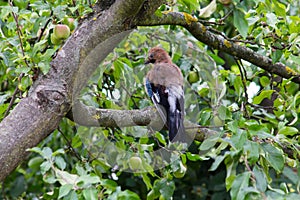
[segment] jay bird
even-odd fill
[[[183,81],[183,77],[179,67],[174,64],[171,59],[167,52],[163,48],[155,47],[149,50],[149,54],[144,64],[153,63],[152,69],[147,73],[145,83],[146,90],[148,94],[155,106],[158,112],[169,132],[169,140],[172,141],[178,135],[174,141],[182,141],[185,136],[183,123],[184,117],[184,100]]]

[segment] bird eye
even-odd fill
[[[153,59],[154,57],[155,56],[151,53],[149,56],[150,59]]]

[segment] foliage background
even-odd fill
[[[32,199],[36,198],[51,199],[59,198],[70,199],[170,199],[173,195],[173,199],[299,199],[299,158],[300,98],[299,85],[258,68],[250,63],[244,62],[209,47],[193,38],[185,29],[175,26],[165,25],[154,27],[139,27],[110,54],[95,73],[86,89],[82,93],[81,98],[85,104],[108,109],[139,109],[151,105],[145,94],[143,87],[143,77],[147,70],[143,63],[148,49],[159,44],[169,52],[173,60],[181,69],[190,90],[186,94],[186,100],[193,94],[197,98],[187,101],[197,105],[198,110],[191,120],[203,126],[214,127],[217,133],[208,137],[203,141],[194,141],[187,152],[166,168],[147,173],[130,173],[116,170],[109,161],[120,159],[118,152],[108,152],[102,157],[95,157],[95,151],[88,146],[82,133],[95,134],[94,130],[76,126],[72,121],[65,119],[61,122],[60,127],[36,148],[31,149],[32,153],[29,158],[12,173],[1,186],[3,199]],[[87,1],[53,1],[25,1],[19,0],[11,3],[0,1],[0,44],[0,119],[3,119],[13,97],[16,103],[27,94],[38,73],[46,74],[49,69],[52,57],[59,48],[50,41],[53,26],[58,23],[65,23],[66,18],[71,17],[77,20],[92,11]],[[177,11],[192,14],[217,34],[223,35],[266,56],[271,57],[274,62],[281,62],[299,72],[300,25],[300,1],[273,1],[267,0],[233,1],[225,5],[223,1],[215,1],[180,0],[168,2],[157,11],[157,15],[161,15],[164,11]],[[145,132],[145,128],[134,127],[126,129],[100,129],[122,149],[132,152],[132,155],[152,150],[139,148],[146,145],[157,144],[157,140],[164,144],[163,132],[150,139],[143,137],[136,140],[124,133],[135,132]],[[190,75],[196,73],[196,79],[192,80]]]

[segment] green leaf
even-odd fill
[[[29,67],[23,66],[22,67],[18,67],[15,71],[17,73],[22,73],[27,74],[31,69]]]
[[[259,79],[260,81],[260,85],[261,83],[262,87],[265,87],[269,85],[271,81],[270,81],[269,77],[265,76],[263,76]]]
[[[244,145],[246,140],[247,140],[247,132],[245,130],[239,129],[238,128],[238,132],[233,134],[231,138],[232,144],[237,150],[241,150],[242,149]]]
[[[267,20],[267,24],[272,27],[275,28],[276,28],[277,20],[277,16],[273,13],[267,13],[266,16]]]
[[[114,191],[118,185],[115,181],[108,179],[102,179],[101,181],[100,179],[100,184],[107,189],[111,190],[109,191]]]
[[[288,167],[284,167],[283,174],[293,182],[294,185],[295,183],[295,185],[299,183],[300,180],[298,174],[293,171],[294,170]]]
[[[265,152],[265,157],[269,164],[278,172],[282,171],[284,166],[284,158],[281,151],[280,151],[275,147],[270,144],[266,143],[265,143],[263,144],[262,145],[263,149]]]
[[[100,178],[98,176],[94,175],[82,175],[82,177],[81,175],[77,181],[78,182],[83,182],[83,183],[85,186],[94,184],[99,183],[100,183]]]
[[[245,20],[245,15],[241,10],[237,9],[235,9],[234,12],[234,25],[237,29],[240,34],[241,34],[243,38],[246,38],[247,37],[248,29],[248,23],[246,19]]]
[[[291,60],[295,63],[300,63],[300,57],[299,56],[289,55]]]
[[[93,188],[87,188],[89,189],[84,189],[83,191],[83,195],[85,199],[90,200],[98,200],[98,196],[97,189]]]
[[[120,192],[118,196],[118,200],[140,200],[140,197],[135,193],[129,190],[125,190],[125,191]]]
[[[187,7],[190,11],[194,11],[199,10],[200,6],[198,0],[178,0],[180,1],[177,1],[183,5],[187,6]]]
[[[52,164],[50,161],[45,161],[41,164],[40,169],[41,167],[41,173],[44,174],[51,168]]]
[[[63,149],[59,149],[57,150],[51,154],[53,155],[51,156],[56,156],[60,154],[64,154],[65,152]]]
[[[59,195],[58,199],[59,199],[67,195],[68,195],[68,193],[72,190],[73,186],[70,184],[64,184],[66,185],[62,185],[59,190]]]
[[[41,155],[42,153],[42,152],[41,148],[37,147],[34,147],[26,150],[28,151],[37,153]]]
[[[203,141],[199,148],[201,151],[205,151],[210,149],[210,148],[214,147],[217,142],[218,142],[219,138],[219,137],[214,135],[208,138]]]
[[[238,200],[245,199],[246,196],[248,192],[244,189],[248,187],[249,183],[249,181],[251,174],[250,172],[244,172],[244,173],[237,175],[234,181],[233,182],[232,187],[230,193],[232,200]]]
[[[77,148],[81,146],[82,145],[82,141],[79,135],[80,134],[76,134],[72,139],[72,146],[73,148]]]
[[[253,174],[254,172],[256,183],[255,181],[257,189],[261,191],[261,192],[265,192],[267,188],[267,180],[266,176],[261,168],[256,165],[255,166],[253,170]]]
[[[161,143],[164,145],[166,145],[167,144],[165,139],[164,135],[160,134],[162,133],[157,132],[156,131],[155,136],[159,141]]]
[[[258,143],[250,141],[247,141],[245,145],[244,146],[244,150],[246,155],[247,153],[247,157],[249,161],[251,164],[257,162],[259,158],[260,149],[260,145]]]
[[[278,132],[278,134],[288,135],[290,136],[294,136],[294,135],[299,133],[299,130],[297,129],[298,128],[285,126],[281,128]]]
[[[286,12],[287,14],[286,10],[286,6],[278,1],[272,1],[273,5],[274,5],[273,8],[277,16],[286,17]]]
[[[222,105],[218,108],[218,113],[221,120],[232,119],[232,114],[228,108],[226,106]]]
[[[220,155],[216,157],[215,160],[209,169],[209,171],[215,171],[222,162],[224,160],[225,156],[226,155]]]
[[[159,191],[160,194],[166,199],[171,199],[175,190],[175,183],[172,181],[165,178],[155,181],[154,185],[154,189],[158,191]]]
[[[44,159],[49,159],[49,161],[52,157],[52,149],[48,147],[44,147],[42,150],[41,154]]]
[[[188,159],[188,160],[193,161],[195,161],[202,160],[201,156],[197,154],[192,154],[191,152],[187,152],[186,155]]]
[[[201,9],[200,8],[200,12],[199,17],[206,18],[210,17],[216,10],[217,7],[216,0],[212,0],[207,6]]]
[[[152,187],[151,181],[147,174],[145,173],[142,174],[143,181],[145,184],[147,188],[147,190],[150,190]]]
[[[278,62],[282,56],[283,55],[283,51],[278,49],[277,49],[273,51],[272,50],[271,56],[273,64],[274,63]]]
[[[235,175],[231,175],[227,177],[226,178],[225,183],[226,185],[226,189],[229,190],[231,188],[234,181],[236,177]]]
[[[66,163],[64,159],[62,157],[58,156],[56,157],[55,158],[55,162],[58,167],[62,170],[64,170],[66,167]]]
[[[9,105],[9,103],[4,103],[6,104],[0,104],[0,120],[4,117],[4,113],[5,113]]]
[[[260,104],[262,101],[263,100],[266,98],[270,99],[272,94],[274,93],[274,90],[265,90],[263,91],[257,96],[253,98],[253,104]]]
[[[211,52],[208,52],[209,56],[215,61],[217,65],[221,65],[225,64],[225,61],[220,57],[216,54]]]
[[[29,160],[28,165],[28,167],[35,169],[38,169],[43,161],[43,160],[40,156],[38,157],[33,157],[33,158]]]
[[[61,185],[70,184],[75,185],[78,179],[78,175],[74,174],[70,174],[69,172],[63,171],[56,168],[54,168],[55,172],[56,172],[56,176]]]

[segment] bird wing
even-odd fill
[[[157,110],[164,124],[168,123],[167,122],[166,112],[164,108],[160,105],[160,101],[161,99],[157,88],[150,82],[148,78],[146,78],[145,83],[145,87],[148,95],[151,99]]]

